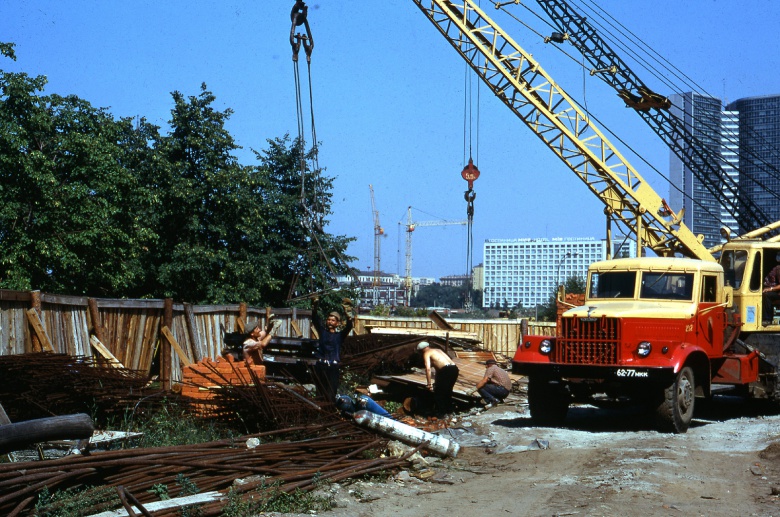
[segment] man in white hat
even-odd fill
[[[421,352],[426,372],[427,388],[433,392],[437,414],[442,415],[451,412],[452,408],[452,392],[459,375],[459,369],[448,355],[443,351],[437,348],[430,347],[428,342],[422,340],[417,347],[418,351]],[[435,385],[432,381],[432,367],[435,371]]]

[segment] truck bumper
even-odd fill
[[[529,376],[540,376],[552,379],[577,379],[617,381],[646,381],[666,384],[672,382],[675,377],[674,369],[667,367],[632,367],[610,366],[574,365],[546,363],[521,363],[512,361],[512,373]]]

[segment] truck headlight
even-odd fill
[[[650,353],[652,349],[652,347],[651,343],[647,341],[640,342],[637,348],[637,354],[641,357],[647,357]]]
[[[539,349],[540,353],[544,355],[549,355],[552,350],[552,343],[549,339],[545,339],[540,342]]]

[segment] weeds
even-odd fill
[[[279,484],[263,486],[243,497],[231,488],[227,495],[227,503],[222,510],[222,517],[252,517],[262,513],[274,512],[285,513],[311,513],[330,510],[336,505],[332,495],[320,495],[298,489],[290,493],[280,490]]]
[[[37,517],[70,517],[84,515],[88,515],[120,506],[121,502],[117,493],[112,487],[88,487],[81,489],[69,489],[51,492],[45,486],[38,496],[33,515]]]
[[[161,405],[160,409],[141,418],[126,418],[126,430],[144,433],[138,443],[138,447],[155,447],[181,445],[201,443],[232,437],[232,432],[216,425],[212,422],[206,422],[190,414],[187,406],[169,402]]]

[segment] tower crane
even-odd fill
[[[372,288],[375,302],[377,302],[377,293],[376,288],[380,285],[381,263],[381,238],[384,234],[384,230],[381,226],[380,221],[379,212],[376,207],[373,185],[369,184],[372,210],[374,227],[374,255]]]
[[[409,205],[407,214],[406,233],[406,258],[405,283],[406,305],[409,306],[411,301],[412,283],[412,235],[416,228],[421,227],[426,227],[452,225],[468,225],[468,220],[442,220],[422,221],[414,222],[411,213],[412,207]]]

